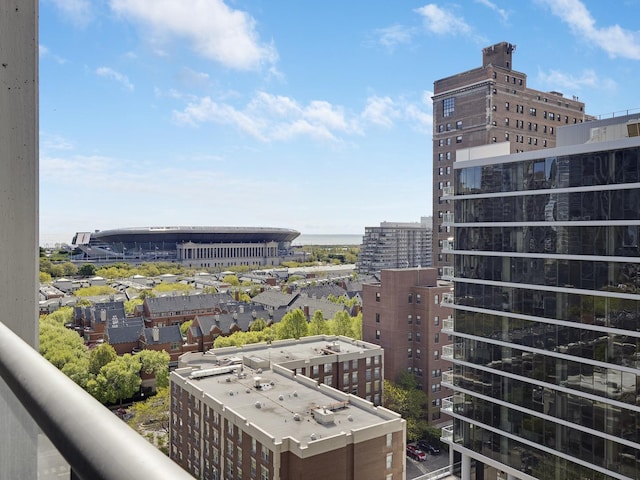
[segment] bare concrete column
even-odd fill
[[[0,320],[30,345],[37,347],[37,282],[38,221],[38,0],[3,0],[0,4],[0,310]],[[37,475],[37,431],[34,423],[4,382],[0,379],[0,478],[23,479],[35,479]]]
[[[461,458],[461,480],[471,480],[471,457],[466,454],[462,453]]]

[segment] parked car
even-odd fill
[[[429,443],[425,440],[419,440],[417,443],[418,448],[429,454],[434,455],[439,455],[441,452],[439,448]]]
[[[413,459],[417,461],[424,461],[428,458],[427,457],[426,453],[414,445],[407,445],[406,449],[407,455],[408,456]]]

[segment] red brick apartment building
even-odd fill
[[[449,390],[441,386],[442,372],[451,369],[451,363],[442,359],[442,347],[453,343],[449,337],[441,332],[443,321],[452,318],[452,308],[441,304],[444,295],[452,294],[452,284],[437,280],[436,268],[382,269],[379,283],[365,284],[363,288],[363,340],[381,346],[385,353],[384,379],[395,382],[403,371],[413,373],[431,401],[428,420],[439,425],[450,417],[441,416],[440,407],[442,399],[452,395]]]
[[[304,351],[336,358],[336,351],[325,353],[315,351],[311,343],[290,341],[254,349],[225,349],[229,354],[188,354],[186,363],[181,357],[180,367],[171,373],[171,400],[170,457],[196,477],[210,480],[226,478],[253,478],[263,480],[324,480],[330,478],[350,480],[397,480],[406,478],[406,423],[399,415],[356,396],[335,389],[279,364],[281,360],[305,363]],[[344,354],[358,355],[366,345],[355,345],[349,342],[352,350]],[[322,340],[318,346],[335,345]],[[349,349],[339,339],[340,348]],[[287,344],[296,345],[298,347],[286,349]]]
[[[557,128],[564,125],[580,123],[591,118],[585,114],[584,103],[574,96],[567,98],[560,92],[545,92],[532,89],[527,86],[527,74],[513,70],[512,59],[516,46],[505,41],[482,49],[482,66],[434,81],[433,110],[433,246],[432,265],[440,269],[439,276],[443,276],[442,267],[452,265],[452,256],[446,242],[453,237],[452,226],[445,225],[445,219],[454,212],[449,199],[442,199],[453,184],[453,166],[458,150],[504,142],[507,154],[555,147]]]

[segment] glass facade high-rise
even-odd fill
[[[455,336],[455,344],[445,353],[455,367],[442,381],[455,391],[442,408],[455,418],[452,427],[442,433],[462,459],[462,478],[549,479],[640,479],[640,137],[632,135],[640,116],[593,121],[558,129],[558,148],[487,158],[475,158],[471,148],[454,165],[453,216],[445,220],[455,228],[455,238],[445,246],[453,258],[453,268],[445,273],[455,281],[454,297],[444,299],[454,307],[454,321],[442,328]]]

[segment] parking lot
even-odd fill
[[[409,480],[419,477],[423,475],[445,467],[449,465],[449,454],[447,450],[443,449],[440,455],[427,455],[427,460],[423,462],[419,462],[407,457],[406,460],[406,478]]]

